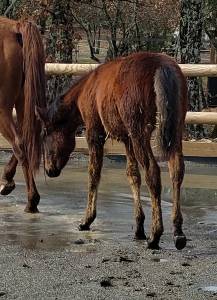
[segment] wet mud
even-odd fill
[[[186,248],[180,252],[176,250],[173,243],[170,215],[171,211],[171,187],[166,165],[162,163],[162,180],[163,184],[162,205],[164,224],[164,234],[161,239],[161,250],[147,250],[145,241],[133,241],[134,229],[133,206],[131,192],[125,174],[125,162],[119,159],[115,160],[105,159],[105,165],[103,170],[98,199],[98,212],[97,217],[89,232],[79,232],[77,228],[83,215],[86,204],[87,186],[87,163],[86,159],[75,158],[64,170],[60,177],[54,179],[44,178],[43,171],[37,178],[37,186],[41,196],[41,201],[39,206],[40,214],[30,215],[23,212],[26,200],[24,180],[19,167],[15,180],[17,188],[7,197],[0,196],[0,299],[184,299],[217,299],[217,163],[202,164],[186,162],[186,174],[182,192],[182,204],[184,220],[184,230],[188,239]],[[147,189],[143,182],[142,191],[142,201],[146,217],[145,224],[145,230],[148,236],[151,219],[151,204]],[[0,164],[0,172],[4,169]]]

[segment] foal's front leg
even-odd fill
[[[11,193],[15,187],[15,183],[13,179],[16,172],[16,169],[18,161],[14,154],[13,154],[10,160],[6,165],[4,169],[1,181],[0,190],[1,195],[7,195]]]
[[[172,181],[173,189],[173,199],[172,218],[174,230],[174,240],[176,248],[179,250],[183,249],[186,245],[186,237],[183,232],[182,229],[183,219],[181,211],[180,200],[180,190],[184,175],[184,160],[181,150],[180,152],[176,152],[171,154],[168,164],[169,168],[170,176]]]
[[[79,226],[79,230],[83,231],[84,230],[89,230],[91,225],[94,220],[96,216],[96,209],[97,195],[101,172],[103,161],[103,151],[104,141],[102,144],[98,141],[93,143],[88,142],[89,146],[89,166],[88,171],[89,175],[88,186],[88,201],[84,220],[83,221]]]

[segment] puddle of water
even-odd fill
[[[212,285],[214,286],[210,285],[212,286],[207,286],[200,288],[204,291],[211,292],[216,292],[217,294],[217,286]]]
[[[37,186],[41,196],[41,201],[39,207],[41,213],[34,215],[25,214],[23,211],[26,201],[26,197],[23,177],[19,167],[16,177],[16,188],[11,195],[6,197],[0,196],[0,235],[1,243],[10,244],[15,243],[27,248],[51,249],[66,248],[70,251],[94,251],[97,244],[97,240],[105,242],[112,240],[120,240],[128,241],[133,239],[134,233],[134,223],[132,194],[125,175],[125,164],[114,164],[104,169],[102,173],[102,179],[99,189],[97,218],[94,223],[90,232],[79,232],[77,228],[83,216],[86,205],[87,189],[87,167],[82,165],[69,166],[64,170],[60,177],[53,179],[47,178],[47,183],[45,183],[43,176],[37,177]],[[184,187],[182,193],[183,210],[186,218],[190,222],[196,223],[200,221],[205,224],[217,224],[217,189],[209,183],[214,182],[213,175],[206,175],[202,183],[200,176],[198,179],[200,185],[199,189],[197,180],[191,181],[192,187]],[[167,173],[163,173],[163,181],[162,206],[165,230],[171,232],[170,213],[171,215],[171,188],[167,182],[169,177]],[[141,193],[144,210],[146,215],[145,226],[145,232],[149,228],[151,212],[151,203],[148,192],[143,184]],[[81,239],[85,241],[81,244],[76,244],[75,241]],[[0,165],[0,174],[3,169],[3,165]],[[167,262],[163,258],[160,262]],[[191,179],[190,175],[185,180]]]

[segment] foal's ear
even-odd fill
[[[35,112],[36,118],[44,124],[46,124],[48,120],[47,109],[45,108],[41,108],[37,106],[35,106]]]

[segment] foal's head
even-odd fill
[[[49,177],[56,177],[60,175],[61,171],[64,167],[68,161],[71,153],[75,147],[75,131],[76,129],[73,125],[73,121],[71,118],[70,113],[60,107],[54,114],[51,108],[47,110],[37,108],[36,113],[42,123],[42,131],[45,160],[45,168],[46,172]]]

